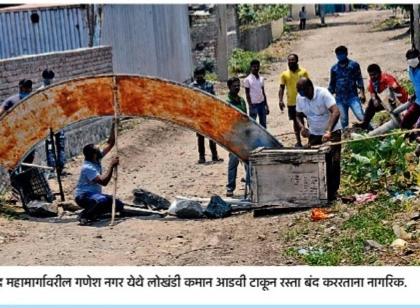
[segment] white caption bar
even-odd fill
[[[261,305],[276,304],[308,304],[312,305],[337,304],[358,305],[362,304],[411,305],[420,303],[418,292],[420,288],[420,267],[309,267],[305,266],[293,267],[116,267],[0,267],[0,304],[29,304],[33,305],[60,304],[72,305],[89,304],[133,304],[188,305],[204,304],[208,305],[233,304]]]

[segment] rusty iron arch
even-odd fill
[[[192,130],[210,138],[229,151],[235,154],[241,159],[247,161],[252,150],[258,147],[279,148],[283,145],[257,123],[240,111],[214,96],[199,90],[174,82],[156,78],[134,75],[101,75],[97,76],[79,78],[59,83],[34,93],[14,106],[10,111],[0,117],[0,166],[12,170],[18,166],[22,157],[36,144],[45,138],[50,127],[56,131],[76,122],[94,117],[109,116],[114,116],[114,92],[119,100],[120,116],[153,118],[174,123]]]

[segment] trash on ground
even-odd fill
[[[390,195],[394,198],[390,199],[395,202],[396,201],[403,201],[408,200],[414,198],[415,198],[416,194],[411,190],[406,190],[408,191],[400,192],[391,192]]]
[[[27,212],[30,216],[45,218],[48,217],[56,217],[58,214],[58,209],[56,205],[52,203],[46,202],[45,201],[33,200],[26,204]]]
[[[143,189],[134,189],[133,192],[134,198],[133,203],[137,205],[145,205],[150,207],[151,209],[156,210],[167,210],[170,206],[170,202],[166,199],[158,195]]]
[[[372,193],[367,193],[363,194],[356,194],[355,196],[356,200],[355,201],[356,204],[366,204],[372,202],[376,200],[378,196],[376,194]]]
[[[409,244],[404,240],[402,239],[397,239],[392,242],[391,247],[399,249],[404,248]]]
[[[230,216],[232,212],[232,206],[224,201],[220,196],[215,195],[213,196],[212,196],[210,201],[204,213],[208,218],[222,218]]]
[[[326,209],[322,208],[313,208],[311,212],[311,220],[313,221],[317,221],[326,219],[330,218],[334,216],[334,214],[330,214]]]
[[[171,205],[168,210],[169,215],[174,215],[180,218],[192,219],[199,218],[203,218],[204,216],[204,212],[200,202],[196,201],[186,200],[175,200]]]

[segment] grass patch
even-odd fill
[[[15,209],[5,204],[0,202],[0,217],[7,218],[5,219],[12,220],[18,218],[21,216],[22,212],[18,211]]]
[[[398,17],[393,16],[391,17],[386,19],[379,22],[373,26],[373,29],[377,31],[384,31],[398,29],[402,28],[409,27],[409,21],[402,18],[398,18]]]
[[[396,238],[390,225],[384,223],[384,221],[392,221],[395,214],[403,211],[406,206],[397,202],[393,202],[382,196],[378,201],[373,202],[358,209],[354,215],[343,222],[341,229],[337,234],[333,236],[327,234],[320,237],[312,236],[312,239],[305,245],[310,248],[303,253],[297,248],[290,248],[286,250],[284,254],[308,265],[327,266],[333,266],[345,264],[358,265],[368,265],[377,264],[378,258],[376,251],[365,251],[365,242],[368,240],[373,240],[385,246],[390,244]],[[294,234],[301,234],[300,229],[288,230],[285,238],[290,240],[297,239]],[[301,228],[305,231],[311,229],[311,225]],[[323,222],[317,222],[313,224],[319,224]]]

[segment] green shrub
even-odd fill
[[[402,78],[400,81],[400,85],[405,88],[409,95],[413,95],[415,93],[413,85],[411,81],[407,78]]]
[[[287,15],[289,10],[289,6],[285,4],[264,5],[242,4],[237,6],[239,21],[240,25],[254,25],[267,23],[272,21],[277,20]]]
[[[261,53],[251,51],[247,51],[242,49],[234,49],[228,63],[229,69],[230,74],[238,74],[240,73],[249,74],[250,70],[250,62],[254,59],[259,60],[262,68],[266,65],[267,60],[265,55]]]
[[[378,138],[351,142],[346,145],[343,155],[343,183],[345,183],[344,190],[347,188],[355,192],[365,192],[368,186],[371,190],[392,189],[402,189],[407,188],[414,184],[415,174],[415,165],[411,160],[416,145],[404,139],[404,134],[400,134],[386,137],[382,140]]]

